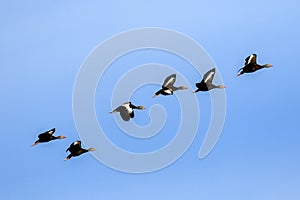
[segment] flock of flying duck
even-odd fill
[[[226,87],[223,85],[215,85],[212,83],[215,73],[215,67],[204,74],[203,78],[200,82],[195,84],[197,88],[193,93],[201,91],[208,91],[217,88],[222,89]],[[237,77],[245,73],[251,73],[264,68],[269,68],[273,66],[270,64],[259,65],[256,61],[257,56],[256,54],[252,54],[245,59],[245,63],[243,67],[238,70]],[[156,92],[153,96],[153,98],[159,95],[173,95],[174,92],[178,90],[184,90],[188,88],[184,86],[175,87],[174,84],[176,80],[176,74],[172,74],[165,79],[161,89]],[[134,109],[145,110],[146,108],[142,106],[135,106],[130,102],[126,102],[113,110],[109,113],[114,113],[119,112],[121,117],[124,121],[128,121],[132,118],[134,118]],[[75,157],[80,155],[91,151],[95,151],[95,148],[91,148],[85,149],[81,147],[81,141],[74,141],[65,152],[69,151],[71,153],[63,160],[68,160],[72,157]],[[38,140],[31,145],[34,146],[40,143],[43,143],[58,139],[63,139],[67,137],[61,135],[59,136],[53,136],[54,132],[55,132],[55,128],[52,129],[38,135]]]

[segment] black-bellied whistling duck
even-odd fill
[[[147,109],[146,108],[142,106],[136,106],[134,105],[130,102],[125,102],[127,103],[123,103],[123,104],[112,111],[110,113],[120,112],[120,115],[124,121],[128,121],[132,118],[134,118],[134,109],[143,110]]]
[[[177,90],[184,90],[188,88],[185,86],[180,86],[178,87],[174,86],[174,84],[176,80],[176,74],[172,74],[170,75],[165,79],[161,89],[154,94],[153,97],[154,99],[157,96],[161,94],[164,95],[173,95],[173,92]]]
[[[245,59],[245,65],[240,69],[239,70],[237,76],[239,76],[245,73],[251,73],[264,68],[269,68],[273,66],[271,64],[267,64],[261,65],[257,64],[256,60],[257,56],[256,54],[253,54],[249,56]]]
[[[215,74],[215,68],[214,68],[205,73],[202,80],[201,81],[201,82],[195,84],[197,88],[194,92],[195,93],[201,91],[208,91],[215,88],[219,88],[221,89],[226,87],[223,85],[216,85],[212,84],[213,79]]]
[[[80,155],[84,153],[86,153],[90,151],[94,151],[96,150],[95,148],[91,148],[85,149],[81,147],[81,141],[75,141],[77,142],[73,142],[66,151],[66,152],[68,151],[71,153],[63,160],[68,160],[72,157],[75,157]]]
[[[38,138],[40,138],[31,145],[34,146],[40,143],[43,143],[48,142],[52,140],[58,139],[62,139],[66,138],[66,137],[62,135],[58,136],[53,136],[54,132],[55,132],[55,128],[52,129],[38,135]]]

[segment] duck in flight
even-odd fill
[[[269,68],[273,66],[271,64],[267,64],[261,65],[257,64],[256,60],[257,56],[256,54],[253,54],[249,56],[245,59],[245,65],[240,69],[239,70],[237,76],[239,76],[245,73],[251,73],[264,68]]]
[[[62,135],[58,136],[53,136],[54,132],[55,132],[55,128],[52,129],[38,135],[38,140],[33,143],[32,146],[34,146],[40,143],[43,143],[51,141],[51,140],[62,139],[66,138],[66,137]]]
[[[68,151],[71,153],[63,160],[68,160],[72,157],[75,157],[88,152],[97,150],[95,148],[91,148],[85,149],[81,147],[81,141],[75,141],[77,142],[73,142],[66,151],[66,152]]]
[[[159,90],[153,95],[153,99],[154,98],[159,95],[161,94],[166,96],[167,95],[173,95],[173,92],[179,90],[184,90],[188,88],[185,86],[180,86],[178,87],[174,86],[174,84],[176,80],[176,74],[172,74],[168,76],[164,81],[163,86],[162,84],[162,89]]]
[[[221,88],[219,89],[226,88],[224,85],[215,85],[212,83],[215,73],[215,68],[214,68],[205,73],[202,80],[201,81],[201,82],[195,84],[197,88],[194,92],[193,90],[194,93],[201,91],[208,91],[215,88]]]
[[[142,106],[136,106],[131,103],[131,102],[128,102],[124,103],[112,111],[108,113],[111,113],[120,112],[120,114],[121,118],[125,121],[129,121],[132,118],[134,118],[134,109],[142,110],[146,110],[146,108]]]

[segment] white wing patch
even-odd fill
[[[252,53],[251,56],[250,56],[247,64],[251,63],[252,60],[254,56]]]
[[[131,107],[130,109],[129,103],[125,103],[121,106],[124,106],[128,112],[129,113],[131,113],[133,109]]]
[[[212,73],[211,71],[207,77],[204,82],[206,83],[213,75],[214,73],[212,70]]]
[[[171,90],[167,89],[169,90],[165,90],[166,93],[171,94],[172,93]]]
[[[74,145],[79,145],[81,143],[79,142],[74,142]]]
[[[175,78],[173,76],[166,84],[165,86],[168,86],[171,82],[172,84],[172,80],[173,82]]]

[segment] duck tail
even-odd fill
[[[72,156],[72,154],[68,155],[64,160],[65,161],[70,160],[70,159]]]
[[[239,76],[243,74],[244,72],[243,73],[243,68],[242,68],[238,70],[238,72],[237,76]]]

